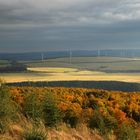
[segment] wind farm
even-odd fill
[[[46,59],[43,53],[41,53],[40,58],[40,60],[20,61],[18,62],[27,67],[27,71],[19,72],[15,72],[1,73],[1,79],[3,79],[7,82],[14,82],[33,81],[68,81],[77,80],[104,81],[113,81],[134,82],[140,82],[139,75],[140,77],[140,60],[139,58],[117,57],[101,56],[101,52],[99,49],[97,52],[97,56],[91,57],[77,57],[73,56],[73,54],[72,50],[69,50],[69,53],[68,57],[62,57],[50,59]],[[9,65],[7,60],[2,62],[6,65]],[[3,66],[1,60],[1,67]]]

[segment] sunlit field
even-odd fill
[[[57,68],[30,68],[28,69],[32,71],[28,73],[7,73],[1,74],[1,78],[5,81],[8,82],[14,82],[31,81],[62,81],[79,80],[83,80],[100,81],[117,81],[134,82],[140,82],[140,73],[107,73],[95,71],[85,71],[73,69],[64,68],[64,72],[62,72],[62,67],[61,69]],[[44,70],[47,69],[46,71]],[[60,71],[57,70],[59,69]],[[68,71],[65,71],[66,70]]]
[[[74,57],[70,60],[69,58],[62,58],[50,59],[42,61],[30,61],[23,62],[29,67],[60,67],[65,68],[65,67],[82,69],[98,71],[109,72],[127,72],[131,71],[132,72],[140,72],[140,59],[138,58],[129,58],[111,57]]]
[[[68,58],[60,58],[52,59],[41,61],[32,61],[20,62],[26,65],[27,65],[28,72],[14,73],[2,73],[0,76],[4,81],[8,82],[12,82],[33,81],[64,81],[79,80],[104,81],[117,81],[132,82],[136,82],[140,83],[140,62],[139,58],[127,58],[107,57],[76,57],[72,59],[71,63],[70,63]]]

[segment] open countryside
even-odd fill
[[[130,58],[110,57],[74,57],[72,58],[62,58],[50,59],[41,61],[37,60],[33,61],[23,61],[19,62],[27,66],[27,70],[26,72],[6,73],[1,73],[0,77],[6,82],[13,82],[34,81],[65,81],[80,80],[84,81],[88,80],[95,81],[118,81],[131,82],[135,82],[140,83],[140,59],[138,58]],[[5,65],[9,65],[9,61],[0,61],[0,67],[4,67]]]

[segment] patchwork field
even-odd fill
[[[136,82],[140,83],[140,73],[125,73],[127,74],[122,73],[118,73],[114,74],[110,73],[110,74],[108,73],[87,71],[83,71],[62,73],[57,72],[57,71],[52,73],[51,71],[49,72],[42,72],[44,73],[37,71],[39,72],[23,73],[4,73],[0,75],[1,79],[2,79],[7,82],[14,82],[31,81],[65,81],[80,80],[84,81],[88,80],[95,81],[117,81],[132,82]],[[53,72],[55,69],[54,67],[54,69]]]
[[[7,82],[12,82],[33,81],[60,81],[81,80],[102,81],[119,81],[132,82],[136,82],[140,83],[140,59],[138,58],[127,58],[107,57],[73,57],[71,63],[70,62],[68,58],[62,58],[50,59],[42,61],[25,61],[19,62],[24,64],[27,66],[28,70],[27,72],[15,73],[4,73],[0,74],[0,77],[6,81]],[[0,66],[2,66],[1,62]]]
[[[106,72],[110,72],[114,73],[121,72],[125,73],[132,72],[140,72],[140,59],[138,58],[129,58],[111,57],[73,57],[71,60],[71,62],[69,58],[61,58],[51,59],[45,60],[41,62],[42,61],[37,61],[23,62],[29,67],[62,67],[62,68],[66,67],[73,68],[90,70]]]

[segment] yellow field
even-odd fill
[[[80,80],[87,81],[85,80],[100,81],[117,81],[132,82],[136,82],[140,83],[140,73],[109,73],[94,71],[83,70],[79,70],[74,68],[62,68],[56,67],[58,68],[50,67],[38,67],[34,68],[29,68],[27,69],[31,71],[30,72],[22,73],[4,73],[0,75],[0,78],[4,80],[6,82],[15,82],[32,81],[65,81]]]
[[[34,68],[26,68],[30,71],[39,72],[54,73],[62,73],[69,72],[73,72],[77,71],[77,69],[71,68],[63,68],[55,67],[57,68],[51,67],[36,67]]]

